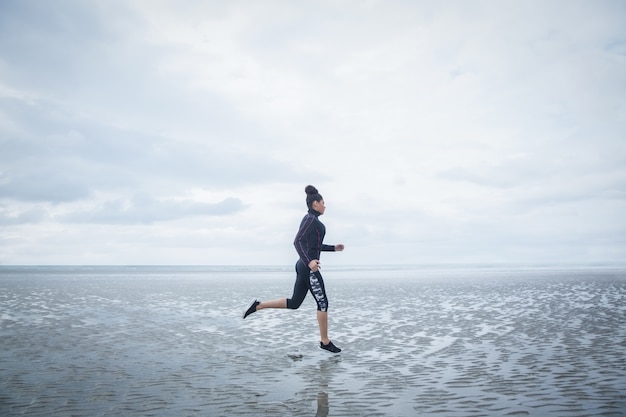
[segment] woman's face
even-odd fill
[[[312,205],[311,207],[316,211],[321,214],[324,214],[325,208],[325,204],[323,199],[322,199],[318,201],[313,201]]]

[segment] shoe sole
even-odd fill
[[[254,303],[258,301],[258,299],[254,298],[248,305],[248,306],[244,312],[243,317],[245,320],[247,311],[251,308]]]

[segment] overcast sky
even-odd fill
[[[322,265],[415,264],[485,262],[613,262],[626,260],[626,1],[402,1],[0,0],[0,264],[197,264],[292,265],[297,258],[292,242],[306,208],[304,186],[314,184],[326,199],[326,244],[345,243],[346,251],[322,256]]]

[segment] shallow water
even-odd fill
[[[0,415],[149,416],[226,416],[241,415],[330,416],[401,416],[424,415],[461,416],[617,416],[626,414],[626,269],[553,269],[541,268],[461,269],[457,268],[425,269],[326,270],[324,276],[330,303],[330,334],[344,352],[336,357],[319,350],[314,300],[309,296],[298,311],[264,310],[242,321],[241,316],[250,299],[289,296],[295,276],[290,269],[142,268],[0,268]]]

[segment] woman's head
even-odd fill
[[[308,185],[304,188],[307,195],[306,200],[307,206],[310,210],[311,208],[323,215],[325,209],[323,197],[319,193],[315,187],[311,185]]]

